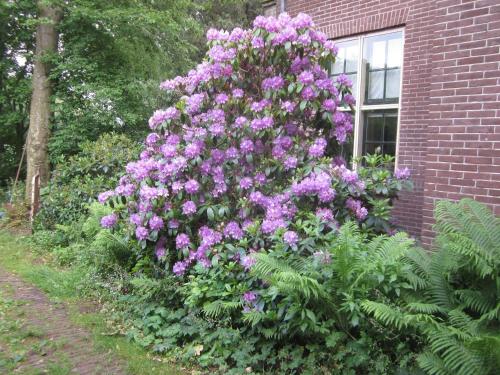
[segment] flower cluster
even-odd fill
[[[176,275],[183,275],[194,263],[208,268],[225,243],[238,242],[249,234],[249,228],[264,241],[269,241],[277,231],[282,231],[284,243],[296,247],[302,234],[292,230],[299,211],[314,212],[321,221],[336,224],[338,217],[364,220],[369,213],[360,200],[366,186],[356,173],[332,158],[327,151],[334,145],[345,142],[352,130],[352,119],[350,113],[337,111],[341,102],[354,102],[349,93],[350,83],[345,75],[331,80],[326,69],[334,60],[337,49],[321,32],[314,30],[311,18],[303,13],[294,18],[282,13],[278,18],[257,17],[251,30],[235,29],[231,32],[210,29],[207,34],[209,50],[204,61],[186,75],[163,82],[160,87],[179,99],[174,106],[156,111],[148,122],[153,132],[147,136],[140,160],[127,164],[125,175],[115,190],[103,193],[98,197],[101,204],[116,196],[127,203],[121,213],[145,251],[153,250],[158,260],[169,264]],[[255,261],[248,253],[238,258],[242,268],[247,271]],[[113,214],[102,219],[102,226],[110,228],[117,224],[118,214]],[[255,298],[253,294],[246,294],[245,302],[252,302]],[[406,171],[401,171],[398,178],[406,178]],[[345,186],[355,187],[347,191]],[[324,122],[319,126],[318,119]]]

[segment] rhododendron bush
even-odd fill
[[[209,268],[222,258],[238,261],[242,269],[249,269],[253,261],[251,253],[277,241],[297,250],[308,237],[299,227],[305,215],[315,214],[328,231],[349,219],[364,223],[370,218],[372,208],[389,203],[383,198],[392,198],[408,177],[407,171],[398,171],[396,176],[372,163],[371,168],[349,169],[345,160],[334,152],[349,139],[353,129],[351,113],[342,109],[356,101],[350,93],[351,81],[342,74],[334,80],[328,76],[328,66],[334,61],[337,50],[335,44],[314,28],[310,17],[300,13],[295,19],[283,14],[278,18],[257,17],[251,30],[235,29],[231,32],[209,30],[207,36],[209,48],[205,60],[187,75],[163,82],[160,86],[178,98],[174,106],[156,111],[148,121],[152,132],[147,136],[140,160],[127,164],[125,175],[116,189],[99,195],[100,202],[112,201],[116,212],[102,219],[102,226],[112,228],[121,220],[129,225],[144,254],[180,276],[196,265]],[[245,240],[246,248],[229,246]],[[246,294],[248,302],[255,297]]]

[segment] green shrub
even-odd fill
[[[67,159],[61,158],[58,162],[47,187],[42,189],[41,200],[41,209],[37,216],[35,227],[39,229],[53,229],[56,224],[61,224],[65,225],[75,222],[88,212],[88,205],[97,198],[99,193],[116,185],[123,170],[124,165],[138,156],[139,152],[139,145],[123,135],[110,133],[102,136],[95,142],[87,142],[82,145],[80,153]]]
[[[457,203],[442,201],[438,203],[435,212],[437,236],[436,240],[437,250],[434,254],[416,249],[409,253],[405,263],[411,265],[412,271],[408,280],[414,287],[413,291],[403,294],[405,304],[400,308],[378,302],[368,301],[363,304],[363,309],[388,326],[400,329],[416,329],[426,338],[427,348],[418,358],[418,363],[427,373],[439,375],[452,374],[462,375],[471,374],[495,374],[500,364],[500,219],[495,217],[485,206],[469,199],[465,199]]]

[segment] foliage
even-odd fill
[[[500,300],[500,267],[500,221],[483,205],[468,199],[464,199],[457,203],[446,201],[438,202],[435,212],[437,239],[437,252],[430,254],[422,250],[416,250],[409,254],[405,263],[412,266],[412,276],[407,280],[414,286],[414,292],[405,293],[405,305],[400,309],[394,309],[386,304],[370,301],[363,303],[364,309],[386,325],[402,329],[413,327],[423,334],[428,344],[427,348],[418,358],[419,365],[429,374],[470,374],[474,373],[489,374],[495,373],[500,363],[500,326],[499,322]]]
[[[61,155],[69,156],[78,152],[80,143],[94,141],[103,133],[112,131],[126,134],[133,139],[142,138],[146,131],[145,123],[150,112],[156,107],[165,105],[169,98],[161,93],[157,85],[160,80],[185,72],[205,51],[201,43],[203,30],[217,24],[223,27],[249,23],[259,6],[257,0],[196,1],[192,0],[121,1],[113,0],[77,0],[68,2],[56,1],[63,11],[64,17],[58,28],[60,37],[58,55],[46,57],[51,60],[53,69],[51,77],[54,87],[51,105],[53,112],[50,146],[51,161],[55,163]],[[35,30],[38,23],[36,1],[30,0],[0,1],[0,185],[5,185],[9,178],[14,176],[20,158],[29,121],[29,109],[31,93],[31,78],[35,45]]]
[[[34,50],[33,26],[30,21],[33,16],[33,1],[19,0],[21,1],[0,1],[0,186],[6,185],[10,178],[14,178],[21,155],[24,142],[23,136],[28,127],[28,113],[31,90],[31,63]]]
[[[87,211],[88,205],[97,198],[99,192],[112,186],[118,182],[123,165],[137,157],[140,144],[131,140],[124,135],[114,134],[105,134],[95,142],[86,142],[82,144],[80,153],[66,158],[60,157],[47,187],[42,190],[41,199],[42,203],[40,211],[37,216],[37,227],[51,229],[57,224],[66,225],[80,219]]]

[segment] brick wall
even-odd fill
[[[293,15],[304,11],[313,17],[317,26],[331,38],[337,38],[404,25],[405,31],[402,96],[398,157],[398,165],[410,167],[416,187],[412,194],[404,194],[396,205],[394,212],[395,221],[428,245],[432,238],[432,210],[435,200],[440,198],[457,199],[465,195],[490,204],[496,213],[500,214],[500,93],[499,56],[500,32],[500,6],[498,0],[406,0],[343,0],[331,1],[309,0],[288,0],[286,4],[287,12]]]
[[[496,214],[500,216],[500,34],[500,1],[496,0],[460,1],[438,0],[435,6],[432,83],[430,92],[428,149],[426,161],[422,237],[423,243],[429,243],[432,238],[432,211],[435,201],[442,198],[457,199],[463,196],[469,196],[479,201],[490,204]]]

